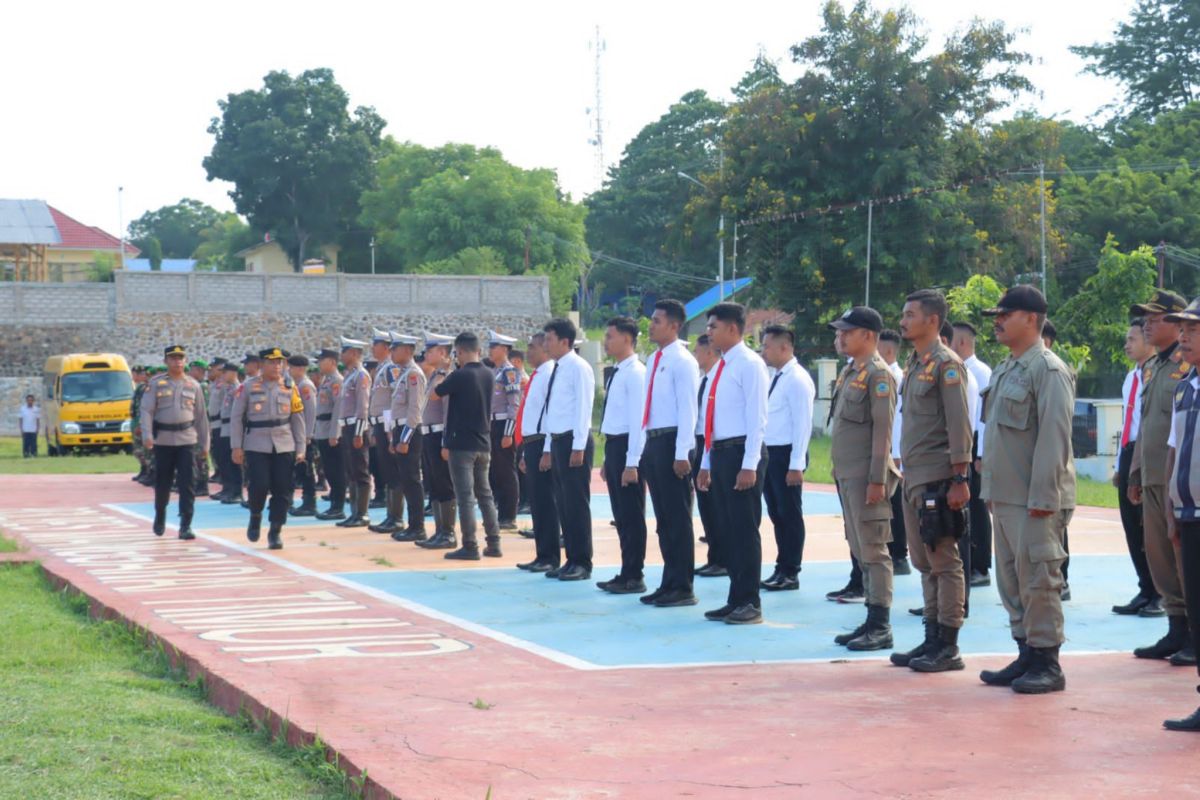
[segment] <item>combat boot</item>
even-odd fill
[[[866,633],[868,626],[866,621],[857,627],[851,632],[840,634],[834,637],[835,644],[842,646],[846,646],[849,642],[858,638]]]
[[[890,624],[890,608],[876,605],[867,605],[868,615],[864,632],[859,636],[849,641],[846,645],[847,649],[853,651],[870,651],[893,648],[892,630]]]
[[[499,536],[488,536],[486,539],[486,546],[483,552],[483,556],[497,558],[502,557],[501,545]]]
[[[181,517],[178,533],[178,539],[187,541],[196,539],[195,535],[191,528],[191,516],[187,517]]]
[[[402,505],[404,499],[402,494],[389,488],[385,490],[385,500],[387,512],[386,516],[381,523],[369,525],[368,530],[378,533],[393,533],[398,529],[397,520],[397,506]]]
[[[317,510],[315,502],[315,498],[302,499],[301,505],[289,509],[288,513],[293,516],[316,516]]]
[[[156,509],[152,527],[153,533],[157,536],[162,536],[165,532],[165,508],[162,512]]]
[[[439,549],[452,550],[458,546],[457,539],[454,533],[440,532],[430,539],[416,542],[416,546],[426,549]]]
[[[1030,651],[1024,638],[1015,638],[1019,651],[1018,658],[1000,670],[996,671],[990,670],[985,670],[980,673],[981,682],[993,686],[1010,686],[1014,680],[1022,676],[1030,669]]]
[[[1133,651],[1135,657],[1146,659],[1167,659],[1187,645],[1189,636],[1186,617],[1181,615],[1168,616],[1169,629],[1167,633],[1153,645],[1138,648]]]
[[[250,516],[247,531],[247,537],[250,542],[256,542],[260,539],[262,513],[255,514],[253,512]]]
[[[959,655],[959,649],[957,645],[959,629],[942,625],[938,625],[938,645],[935,649],[928,651],[923,655],[910,661],[908,666],[915,671],[926,673],[960,670],[964,669],[964,664]]]
[[[939,628],[935,620],[924,619],[925,640],[915,648],[905,653],[893,652],[890,657],[890,661],[894,665],[903,667],[910,666],[911,661],[919,657],[923,657],[926,653],[936,651],[940,645],[938,637]]]
[[[1011,687],[1014,692],[1025,694],[1041,694],[1065,690],[1066,681],[1059,663],[1060,646],[1045,648],[1029,647],[1029,667],[1025,673],[1012,681]]]
[[[268,535],[268,545],[270,550],[279,550],[283,547],[281,539],[281,530],[282,526],[280,524],[272,523],[269,528]]]

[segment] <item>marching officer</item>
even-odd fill
[[[313,435],[329,487],[330,508],[315,515],[318,520],[340,520],[345,518],[346,476],[339,440],[340,431],[337,417],[343,381],[343,377],[338,369],[338,351],[330,349],[322,349],[317,355],[320,374],[320,384],[317,391],[316,412]]]
[[[249,489],[249,520],[246,537],[252,542],[258,542],[263,509],[270,494],[268,543],[271,550],[282,549],[281,533],[292,499],[294,463],[305,458],[303,450],[307,435],[304,426],[304,406],[294,382],[284,374],[284,362],[290,355],[276,346],[259,352],[262,361],[261,374],[246,381],[237,397],[231,414],[233,459],[236,464],[245,464]]]
[[[887,546],[892,537],[892,496],[900,480],[892,456],[891,441],[897,396],[894,374],[876,349],[883,326],[881,315],[870,307],[854,307],[829,325],[838,340],[837,349],[852,359],[836,381],[832,402],[831,432],[833,472],[842,502],[844,530],[853,555],[861,566],[868,619],[852,632],[835,637],[835,643],[857,652],[885,649],[893,647],[890,613],[893,590],[893,561]]]
[[[516,339],[489,330],[489,357],[494,367],[495,386],[491,402],[491,460],[489,470],[489,479],[496,502],[500,528],[504,530],[516,530],[516,517],[519,500],[519,489],[517,467],[517,450],[514,441],[516,419],[521,397],[521,372],[510,361],[509,356]]]
[[[195,462],[193,451],[198,448],[203,452],[209,439],[208,420],[203,393],[198,382],[184,372],[184,347],[172,344],[163,351],[168,374],[153,378],[140,404],[141,432],[146,450],[153,454],[155,466],[155,487],[153,533],[161,537],[165,530],[165,517],[173,480],[178,483],[180,525],[178,538],[186,540],[195,539],[191,526],[194,509],[194,482],[192,473]]]
[[[213,465],[213,477],[206,476],[206,480],[222,481],[222,469],[219,446],[220,436],[220,414],[223,393],[226,387],[224,372],[224,366],[227,360],[222,357],[215,357],[211,363],[209,374],[209,389],[206,401],[206,408],[208,413],[210,436],[209,451]],[[220,492],[210,495],[210,499],[219,500]]]
[[[1075,385],[1074,374],[1060,358],[1043,345],[1041,335],[1047,309],[1046,299],[1037,288],[1026,285],[1010,288],[996,306],[982,313],[994,317],[994,337],[1011,352],[994,370],[984,396],[985,450],[982,460],[981,491],[993,515],[998,592],[1009,616],[1011,632],[1018,645],[1019,658],[1001,670],[981,672],[981,680],[989,685],[1010,686],[1018,693],[1037,694],[1064,690],[1066,681],[1059,664],[1059,650],[1063,641],[1062,564],[1067,555],[1061,539],[1074,509],[1076,484],[1071,441]]]
[[[382,491],[386,506],[386,517],[378,524],[369,525],[368,529],[377,533],[391,533],[403,520],[403,497],[393,487],[398,486],[398,479],[395,458],[390,446],[391,395],[401,370],[391,356],[400,334],[376,329],[373,333],[372,348],[378,361],[371,384],[368,407],[368,422],[371,427],[374,454],[378,471],[377,479],[383,486]],[[374,488],[376,496],[382,494],[378,485]]]
[[[237,364],[231,361],[226,363],[223,369],[225,384],[221,396],[220,424],[221,460],[223,464],[223,487],[220,495],[222,504],[234,505],[243,503],[243,471],[240,465],[233,463],[231,442],[232,432],[231,416],[234,402],[241,389],[241,374]]]
[[[436,388],[450,375],[451,367],[450,353],[454,337],[425,332],[424,337],[423,365],[430,370],[427,380],[425,405],[422,417],[422,463],[428,486],[434,522],[434,537],[416,544],[427,549],[457,549],[457,538],[455,534],[456,500],[448,462],[441,457],[448,399],[436,394]]]
[[[337,523],[338,527],[361,527],[369,525],[368,512],[371,491],[367,442],[369,398],[371,391],[371,378],[362,364],[367,343],[343,337],[341,341],[341,355],[347,371],[341,385],[341,395],[336,414],[339,427],[338,437],[349,495],[350,509],[347,518]]]
[[[194,493],[196,497],[208,497],[209,468],[208,459],[209,446],[207,441],[198,443],[193,452],[194,463],[193,470]],[[206,410],[211,408],[210,384],[208,378],[210,367],[209,362],[203,359],[194,359],[188,366],[190,376],[199,384],[204,398]]]
[[[316,387],[308,376],[309,358],[302,354],[293,354],[288,357],[287,362],[291,379],[297,390],[304,407],[303,414],[305,433],[305,442],[297,444],[297,453],[303,453],[303,459],[297,459],[294,470],[294,481],[301,489],[301,505],[289,508],[288,513],[294,516],[316,516],[316,479],[314,467],[315,457],[314,437],[317,409]]]
[[[400,371],[394,384],[389,413],[390,440],[389,449],[393,456],[396,469],[397,482],[390,487],[398,505],[407,500],[409,526],[402,530],[399,518],[391,534],[395,541],[416,542],[425,540],[424,511],[425,502],[421,474],[424,435],[422,429],[423,415],[427,389],[427,380],[421,368],[413,359],[418,338],[398,334],[393,336],[392,359]]]

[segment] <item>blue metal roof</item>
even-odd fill
[[[700,316],[720,302],[721,287],[718,283],[684,305],[688,322]],[[729,300],[738,291],[748,286],[753,282],[754,278],[740,278],[735,281],[725,281],[725,299]]]
[[[160,271],[164,272],[185,273],[194,271],[197,261],[193,259],[175,259],[165,258],[161,260]],[[151,271],[151,263],[148,258],[125,259],[125,270],[130,271],[147,272]]]
[[[53,245],[62,243],[62,238],[45,200],[0,199],[0,244],[21,245]]]

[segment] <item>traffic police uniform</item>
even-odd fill
[[[367,445],[369,396],[371,391],[371,377],[361,365],[348,371],[341,385],[341,397],[337,407],[336,417],[339,427],[339,442],[349,495],[350,511],[346,519],[336,524],[341,527],[356,527],[369,525],[367,515],[371,492]],[[343,338],[340,345],[343,353],[350,349],[365,351],[366,342]],[[360,438],[362,446],[356,448],[354,442],[356,437]]]
[[[316,517],[323,520],[339,520],[345,518],[346,478],[342,449],[338,444],[340,432],[337,417],[343,382],[343,377],[336,367],[339,356],[336,350],[324,349],[316,356],[320,360],[331,359],[336,366],[332,372],[322,375],[318,389],[313,436],[329,487],[330,506],[326,511],[318,513]]]
[[[197,443],[193,453],[194,461],[193,471],[194,493],[196,497],[208,497],[209,467],[208,459],[209,443],[208,438]],[[206,377],[202,379],[195,379],[199,385],[204,398],[206,410],[212,408],[209,382]],[[188,364],[188,369],[197,368],[207,372],[209,368],[208,361],[197,359]]]
[[[316,496],[315,452],[314,439],[317,408],[316,387],[306,374],[301,380],[296,382],[296,387],[304,407],[303,414],[305,433],[305,441],[302,446],[298,443],[297,452],[303,452],[305,459],[296,462],[294,469],[294,483],[300,487],[302,493],[300,506],[288,509],[290,514],[298,516],[314,516],[316,512]],[[287,366],[306,367],[310,364],[306,356],[297,354],[289,357]]]
[[[377,468],[376,480],[384,487],[381,493],[379,484],[375,488],[376,497],[383,495],[386,508],[386,518],[378,525],[371,525],[370,529],[376,532],[392,532],[403,519],[403,499],[394,488],[399,482],[394,454],[390,450],[390,436],[389,423],[392,392],[401,370],[389,355],[387,359],[380,361],[376,367],[371,384],[368,407],[368,419],[372,434],[372,450]],[[376,329],[373,334],[372,344],[387,343],[390,349],[394,344],[395,333]]]
[[[415,542],[425,540],[424,516],[424,492],[421,475],[424,435],[422,431],[423,415],[427,390],[427,380],[421,368],[411,356],[418,341],[415,337],[393,334],[393,347],[409,347],[409,361],[399,367],[400,372],[393,386],[388,422],[391,447],[394,453],[397,481],[391,487],[397,506],[406,501],[410,525],[402,531],[399,514],[391,535],[394,540]]]
[[[513,439],[521,394],[521,373],[506,359],[494,367],[494,388],[491,405],[491,457],[489,469],[489,480],[496,503],[499,522],[502,528],[515,529],[515,521],[519,499],[519,490],[517,464],[517,449],[511,440],[508,447],[503,447],[503,439]],[[489,346],[504,346],[510,351],[516,340],[489,330]]]
[[[211,499],[219,500],[224,487],[222,465],[220,459],[220,417],[223,394],[226,388],[224,377],[224,367],[227,359],[216,357],[212,363],[213,371],[211,375],[207,403],[210,434],[210,441],[209,450],[213,466],[213,476],[211,480],[222,483],[222,489],[211,495]]]
[[[441,457],[443,434],[445,427],[448,399],[436,394],[436,387],[442,383],[450,373],[451,367],[447,365],[433,371],[427,380],[426,398],[422,416],[422,462],[429,493],[434,522],[434,536],[420,546],[434,546],[440,549],[452,549],[458,547],[455,534],[456,500],[448,462]],[[443,347],[449,355],[455,338],[425,331],[424,344],[426,352],[432,347]]]

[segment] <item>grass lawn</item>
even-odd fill
[[[44,438],[39,440],[39,456],[33,459],[24,459],[21,454],[21,441],[19,437],[0,437],[0,474],[74,474],[135,473],[139,470],[133,455],[120,454],[72,455],[52,458],[46,455],[46,444]]]
[[[6,611],[0,650],[0,798],[83,798],[133,800],[172,798],[262,798],[347,798],[356,796],[339,771],[325,762],[317,748],[294,749],[272,741],[246,721],[229,717],[205,703],[202,690],[166,668],[164,658],[119,624],[89,620],[83,599],[53,593],[34,565],[0,568],[0,607]]]

